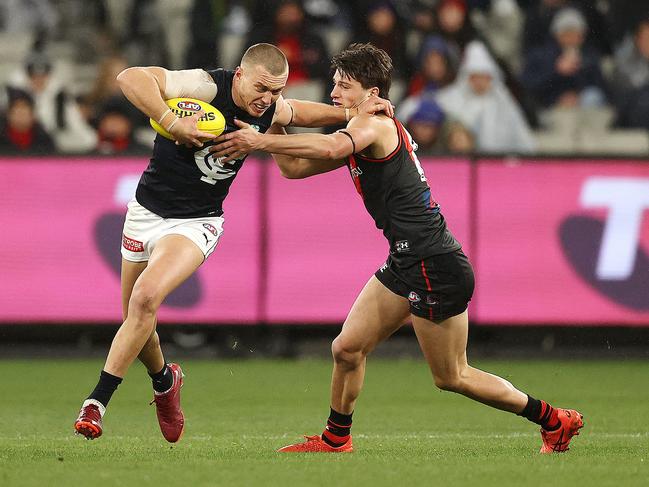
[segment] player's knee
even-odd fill
[[[129,302],[129,317],[132,316],[136,318],[155,314],[160,304],[160,300],[155,288],[146,286],[135,286]]]
[[[361,348],[352,345],[339,336],[332,342],[332,354],[335,362],[339,364],[344,364],[350,366],[356,366],[360,364],[364,358],[364,354]]]
[[[434,380],[436,387],[442,390],[452,392],[458,392],[458,393],[462,391],[462,378],[458,375],[450,374],[448,375],[435,375]]]

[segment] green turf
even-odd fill
[[[487,361],[475,364],[509,379],[521,389],[560,405],[581,409],[587,425],[566,455],[538,456],[539,441],[538,428],[521,418],[482,406],[462,397],[436,390],[422,361],[374,360],[368,363],[366,386],[357,407],[354,424],[355,453],[348,455],[303,455],[276,454],[274,449],[299,439],[301,433],[319,433],[328,412],[329,362],[320,361],[184,361],[187,376],[182,398],[188,424],[182,442],[171,447],[159,434],[153,405],[149,407],[150,387],[140,364],[135,366],[112,400],[104,425],[105,435],[92,443],[73,436],[70,430],[81,401],[94,385],[101,361],[0,361],[0,486],[146,485],[167,486],[367,485],[373,487],[385,485],[574,486],[580,487],[649,485],[649,362],[555,362]]]

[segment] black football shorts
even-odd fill
[[[431,256],[420,261],[416,264],[405,267],[397,266],[390,256],[386,262],[375,274],[378,280],[391,291],[408,299],[410,304],[410,313],[437,323],[459,314],[466,310],[473,293],[475,285],[473,269],[467,257],[460,249],[450,253]]]

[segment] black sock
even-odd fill
[[[518,415],[524,417],[530,421],[540,425],[544,429],[547,431],[551,431],[557,429],[561,423],[558,420],[556,410],[549,404],[542,400],[538,400],[528,395],[528,401],[522,412],[518,413]]]
[[[155,373],[149,373],[150,378],[151,377],[154,390],[161,393],[169,390],[173,385],[173,374],[166,363],[159,372]]]
[[[88,399],[93,399],[98,401],[106,407],[110,401],[111,397],[123,379],[108,373],[102,370],[99,381],[95,388],[88,397]]]
[[[330,408],[330,413],[325,430],[322,435],[323,441],[333,447],[338,447],[346,443],[349,439],[351,429],[353,412],[347,415],[338,412]]]

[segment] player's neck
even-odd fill
[[[246,106],[240,95],[238,87],[238,81],[235,75],[233,81],[231,91],[231,96],[233,101],[235,105],[241,109],[241,110],[246,111]]]

